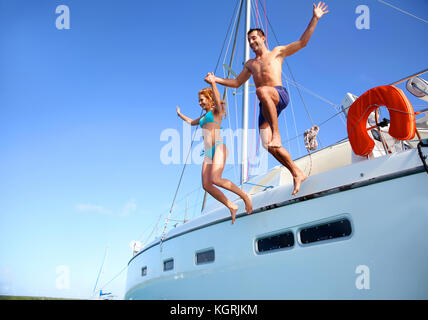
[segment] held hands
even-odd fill
[[[204,80],[208,83],[210,84],[214,84],[216,83],[215,78],[216,78],[214,74],[215,73],[208,73]]]
[[[329,12],[330,11],[326,10],[328,6],[323,2],[320,1],[316,7],[314,3],[313,6],[313,16],[319,19],[325,14]]]

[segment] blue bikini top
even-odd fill
[[[213,122],[219,125],[221,129],[221,124],[214,120],[213,114],[211,110],[207,112],[204,117],[202,117],[199,121],[200,126],[203,127],[203,125],[209,123]]]

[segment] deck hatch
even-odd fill
[[[142,268],[141,271],[141,276],[146,276],[147,274],[147,266],[146,266]]]
[[[294,237],[292,232],[291,231],[287,231],[282,233],[273,235],[266,237],[261,238],[257,240],[257,250],[260,254],[261,253],[269,251],[282,249],[292,247],[294,246]]]
[[[202,264],[207,263],[214,262],[215,258],[215,250],[213,249],[208,249],[210,250],[201,251],[196,253],[196,264]]]
[[[174,266],[174,259],[167,259],[169,260],[165,260],[163,264],[163,271],[166,271],[173,270]]]
[[[346,237],[350,235],[352,231],[351,224],[348,219],[344,218],[336,221],[320,224],[306,228],[302,229],[300,232],[300,239],[303,244],[308,244],[316,242],[328,240],[337,238]]]

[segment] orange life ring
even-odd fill
[[[374,142],[367,132],[367,122],[369,114],[381,106],[387,106],[390,116],[390,123],[389,134],[393,137],[399,140],[410,140],[415,136],[416,126],[415,114],[412,106],[407,98],[401,90],[393,86],[386,85],[373,88],[369,90],[359,97],[349,108],[347,119],[347,127],[348,137],[352,148],[355,154],[362,156],[366,156],[371,153],[375,145]]]

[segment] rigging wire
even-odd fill
[[[361,121],[366,113],[372,106],[376,106],[379,108],[382,106],[377,104],[372,104],[368,106],[367,107],[363,113],[362,111],[362,115],[358,120],[350,131],[351,134],[353,131]],[[109,284],[113,281],[123,273],[123,271],[127,269],[128,265],[126,265],[118,274],[105,284],[102,286],[100,290],[102,290]],[[410,112],[408,112],[393,108],[394,107],[388,107],[388,110],[397,112],[405,114],[413,114]],[[337,114],[328,119],[319,125],[321,125],[328,121],[332,118],[336,116],[341,113],[337,113]],[[311,166],[310,171],[312,168],[312,158],[311,161]],[[311,158],[311,153],[309,153],[309,154]],[[103,263],[104,265],[104,261],[103,259]],[[162,239],[161,242],[159,243],[162,243]]]
[[[121,269],[119,273],[117,274],[109,281],[100,288],[100,290],[102,290],[108,285],[121,275],[128,267],[128,265],[125,266],[125,267]]]
[[[194,131],[194,132],[189,150],[187,155],[186,160],[183,166],[183,167],[179,180],[175,193],[171,206],[166,223],[165,224],[161,239],[161,241],[163,241],[168,223],[173,209],[174,205],[179,189],[188,161],[189,156],[191,152],[192,148],[198,128],[197,127]],[[203,111],[202,109],[200,117],[201,116],[202,116]]]
[[[268,43],[268,39],[267,24],[267,16],[266,12],[267,12],[265,0],[263,0],[263,5],[265,16],[265,26],[266,44],[269,44]],[[269,46],[267,45],[267,46],[269,50]],[[256,1],[258,0],[254,0]]]
[[[313,126],[315,125],[310,114],[307,106],[304,100],[299,88],[297,87],[298,92],[301,100],[304,106],[305,110],[312,125]],[[266,20],[270,27],[273,35],[278,45],[280,45],[280,43],[273,28],[267,15],[266,10],[265,13]],[[286,58],[284,60],[286,63],[287,67],[294,82],[296,82],[295,79],[294,75],[288,62]],[[317,136],[321,146],[323,145],[319,136]],[[257,0],[260,1],[262,0]]]
[[[256,111],[257,103],[258,99],[256,94],[255,96],[253,117],[253,137],[251,141],[250,155],[252,153],[254,140],[257,140],[257,143],[256,148],[254,154],[252,158],[253,160],[250,167],[250,158],[252,157],[248,157],[247,168],[249,168],[247,171],[247,177],[246,181],[248,181],[251,174],[250,174],[254,166],[254,160],[256,157],[258,153],[260,144],[260,138],[255,129],[256,117]],[[257,28],[261,28],[265,34],[266,42],[266,46],[269,47],[267,41],[268,32],[267,28],[267,24],[263,25],[263,22],[261,21],[261,17],[259,13],[258,4],[257,0],[252,0],[252,5],[251,7],[253,11],[256,6],[256,12],[254,15],[256,16],[257,24]],[[263,3],[264,7],[264,12],[266,12],[266,7],[265,2]],[[259,21],[260,19],[260,23],[259,25]],[[265,17],[266,19],[266,14]],[[254,5],[255,2],[255,6]]]
[[[232,40],[233,32],[226,36],[226,40],[229,35],[228,45],[224,55],[223,62],[223,78],[229,78],[231,73],[232,63],[233,59],[232,58],[227,66],[226,61],[231,42]],[[235,39],[232,51],[234,55],[238,30],[237,24],[239,24],[241,14],[243,6],[243,0],[241,0],[236,3],[240,3],[240,8],[236,12],[235,18],[234,20],[233,27],[235,34]],[[223,100],[226,102],[226,106],[229,106],[229,101],[227,93],[227,88],[225,88],[223,96]],[[203,211],[207,197],[207,193],[205,191],[204,195],[202,209],[201,211]],[[231,118],[229,114],[228,120],[228,124],[230,129],[232,129]],[[234,164],[234,172],[235,180],[237,180],[236,166]],[[229,129],[229,136],[233,139],[231,131]],[[228,72],[225,71],[226,66],[228,67]],[[236,128],[239,126],[236,124]],[[230,30],[229,27],[228,34]],[[236,88],[235,91],[236,93]]]
[[[428,23],[428,21],[418,17],[412,14],[397,7],[392,5],[393,4],[387,3],[388,2],[381,0],[379,0],[377,1],[383,4],[387,5],[403,13],[412,17],[421,21],[425,23]]]
[[[289,79],[286,80],[288,89],[289,89],[288,85],[290,81],[290,83],[294,84],[298,91],[301,99],[312,125],[314,124],[302,95],[299,89],[300,88],[307,90],[302,86],[296,82],[291,68],[286,60],[285,60],[291,76],[293,79],[292,81]],[[193,144],[197,129],[195,130],[190,149],[185,162],[180,178],[178,186],[176,192],[174,196],[173,203],[169,212],[169,220],[176,221],[170,218],[171,213],[174,205],[184,172],[190,152],[191,148]],[[279,44],[278,38],[277,38],[275,33],[270,22],[267,17],[266,11],[266,7],[264,7],[264,10],[266,22],[266,32],[265,30],[266,38],[266,44],[267,42],[267,22],[270,26],[278,44]],[[218,58],[214,73],[215,73],[218,67],[221,56],[223,52],[227,36],[226,37],[222,47],[219,58]],[[121,270],[116,276],[102,287],[102,289],[109,284],[114,280],[125,270],[126,270],[127,266]],[[330,120],[338,115],[342,114],[342,110],[328,119],[324,121],[317,126],[321,126]],[[257,12],[256,18],[257,22],[257,27],[259,27],[259,13],[258,9],[257,0],[256,0]],[[328,101],[320,96],[317,97],[335,107],[337,107],[337,105]],[[227,33],[229,33],[230,29],[232,25],[233,15],[229,25]],[[198,190],[200,192],[202,188],[200,187],[190,192],[192,193]],[[168,219],[166,224],[165,223],[164,232],[165,232],[168,223]],[[234,13],[237,7],[239,0],[235,6]],[[157,226],[159,222],[162,215],[160,215],[158,222],[156,225]],[[255,100],[255,107],[257,102],[257,97]],[[417,18],[423,21],[427,23],[427,21]],[[237,107],[235,102],[235,107],[237,112]],[[296,132],[297,135],[297,128],[295,123]],[[295,122],[294,113],[293,111],[293,117]],[[288,142],[294,139],[295,138],[288,140]],[[380,3],[384,1],[379,0]],[[230,118],[229,120],[229,127],[230,125]],[[261,25],[263,29],[263,24],[261,24]],[[407,14],[409,13],[402,11]],[[255,119],[255,114],[253,118]],[[386,4],[390,5],[387,2]],[[298,136],[302,136],[302,134]],[[418,17],[413,16],[416,18]],[[315,95],[314,93],[311,94]],[[361,120],[360,119],[357,123]],[[262,1],[265,2],[265,0]],[[291,97],[290,100],[291,103]],[[236,23],[236,18],[235,21]],[[230,40],[229,43],[230,45]],[[235,92],[236,94],[236,89]],[[392,110],[394,109],[389,109]],[[398,111],[400,110],[395,110]],[[351,131],[352,132],[353,128]],[[258,145],[257,148],[258,150]],[[257,149],[256,152],[257,154]]]
[[[230,129],[229,131],[230,141],[233,141],[232,129],[231,116],[229,115],[228,119],[229,129]],[[235,164],[235,162],[233,162],[234,176],[236,182],[238,179],[238,175],[237,168]],[[226,96],[226,104],[229,105],[229,98],[230,97]],[[235,133],[237,129],[238,128],[238,124],[236,124]],[[234,147],[233,150],[230,151],[234,154],[235,152]],[[237,119],[237,111],[236,109],[236,114],[235,119]],[[236,100],[236,95],[235,98]],[[235,90],[236,92],[236,89]],[[233,144],[232,145],[233,147]]]
[[[94,295],[96,290],[99,279],[102,272],[102,270],[104,266],[105,260],[107,255],[108,247],[106,247],[105,252],[103,258],[102,264],[99,271],[96,281],[95,286],[94,284],[93,295]]]
[[[283,75],[284,79],[286,79],[288,82],[296,87],[299,87],[305,91],[309,94],[317,98],[330,105],[334,108],[336,112],[341,111],[340,106],[332,102],[316,93],[303,86],[297,82],[294,81]],[[341,119],[346,129],[346,123],[342,116]]]
[[[239,29],[241,17],[241,13],[243,8],[243,5],[244,1],[242,0],[239,2],[241,3],[238,16],[238,20],[237,20],[235,33],[232,51],[228,68],[228,73],[226,77],[226,79],[230,77],[232,65],[235,53],[236,45],[237,41],[237,37]],[[208,193],[206,192],[205,192],[201,210],[201,212],[204,210],[207,197]],[[227,87],[225,87],[223,95],[223,100],[225,100],[227,96]],[[226,54],[224,60],[225,61],[226,59]],[[230,39],[231,37],[232,39],[232,33],[231,35]]]
[[[239,10],[236,13],[234,21],[233,28],[235,31],[230,33],[230,35],[226,34],[226,40],[229,35],[229,39],[227,48],[225,52],[223,61],[223,65],[224,67],[225,63],[228,53],[233,34],[235,33],[235,39],[238,30],[237,29],[239,25],[240,21],[240,18],[243,6],[243,0],[241,0],[237,2],[241,3],[240,4]]]
[[[251,176],[250,172],[251,172],[253,165],[253,164],[250,165],[250,159],[251,157],[253,159],[252,163],[253,163],[255,158],[257,154],[256,150],[253,156],[253,157],[249,156],[252,154],[253,150],[253,141],[256,137],[255,138],[256,134],[254,130],[255,128],[255,115],[256,113],[257,95],[254,99],[253,123],[252,131],[253,133],[249,150],[249,155],[247,158],[247,173],[246,180],[244,181],[248,181],[250,176]],[[259,12],[257,2],[253,0],[251,0],[251,14],[252,18],[257,21],[256,22],[257,28],[262,28],[263,30],[263,26],[261,23],[259,26]],[[255,2],[255,6],[254,7],[254,2]],[[235,98],[236,100],[236,95]]]
[[[297,124],[295,117],[293,102],[293,99],[291,97],[291,93],[289,96],[291,109],[292,119],[293,119],[294,127],[296,135],[296,136],[298,135]],[[299,140],[297,144],[298,154],[301,155],[301,152]],[[289,86],[288,81],[286,81],[287,87],[288,91],[289,90]],[[291,140],[292,139],[287,140],[290,142]]]
[[[229,26],[226,33],[225,39],[223,42],[222,48],[219,55],[216,65],[215,69],[214,70],[214,74],[215,74],[218,68],[219,63],[222,55],[225,44],[230,31],[230,29],[232,25],[233,18],[235,15],[236,9],[238,5],[242,0],[241,1],[237,1],[230,21]],[[236,19],[235,17],[235,21],[236,23]]]
[[[161,238],[161,243],[163,242],[166,232],[167,227],[171,216],[174,205],[181,183],[187,164],[188,158],[191,152],[191,151],[198,128],[195,129],[192,141],[186,159],[185,163],[184,163],[183,167],[176,190],[171,206],[171,208],[169,212],[168,217],[164,226],[164,227]],[[227,39],[227,35],[223,43],[223,47],[219,56],[215,70],[216,71],[219,63],[224,46]],[[240,1],[241,5],[242,10],[242,6],[243,0]],[[229,27],[228,33],[227,31],[226,35],[229,33],[230,29]],[[202,117],[203,111],[202,109],[200,117],[201,115]],[[234,14],[233,13],[231,21],[233,20],[233,18]],[[235,11],[237,7],[237,3],[235,6]],[[231,23],[230,21],[230,25],[231,27]]]
[[[256,14],[257,28],[259,28],[259,12],[258,7],[258,3],[256,0]],[[251,8],[253,9],[254,7],[252,4]],[[253,0],[252,1],[253,3]]]

